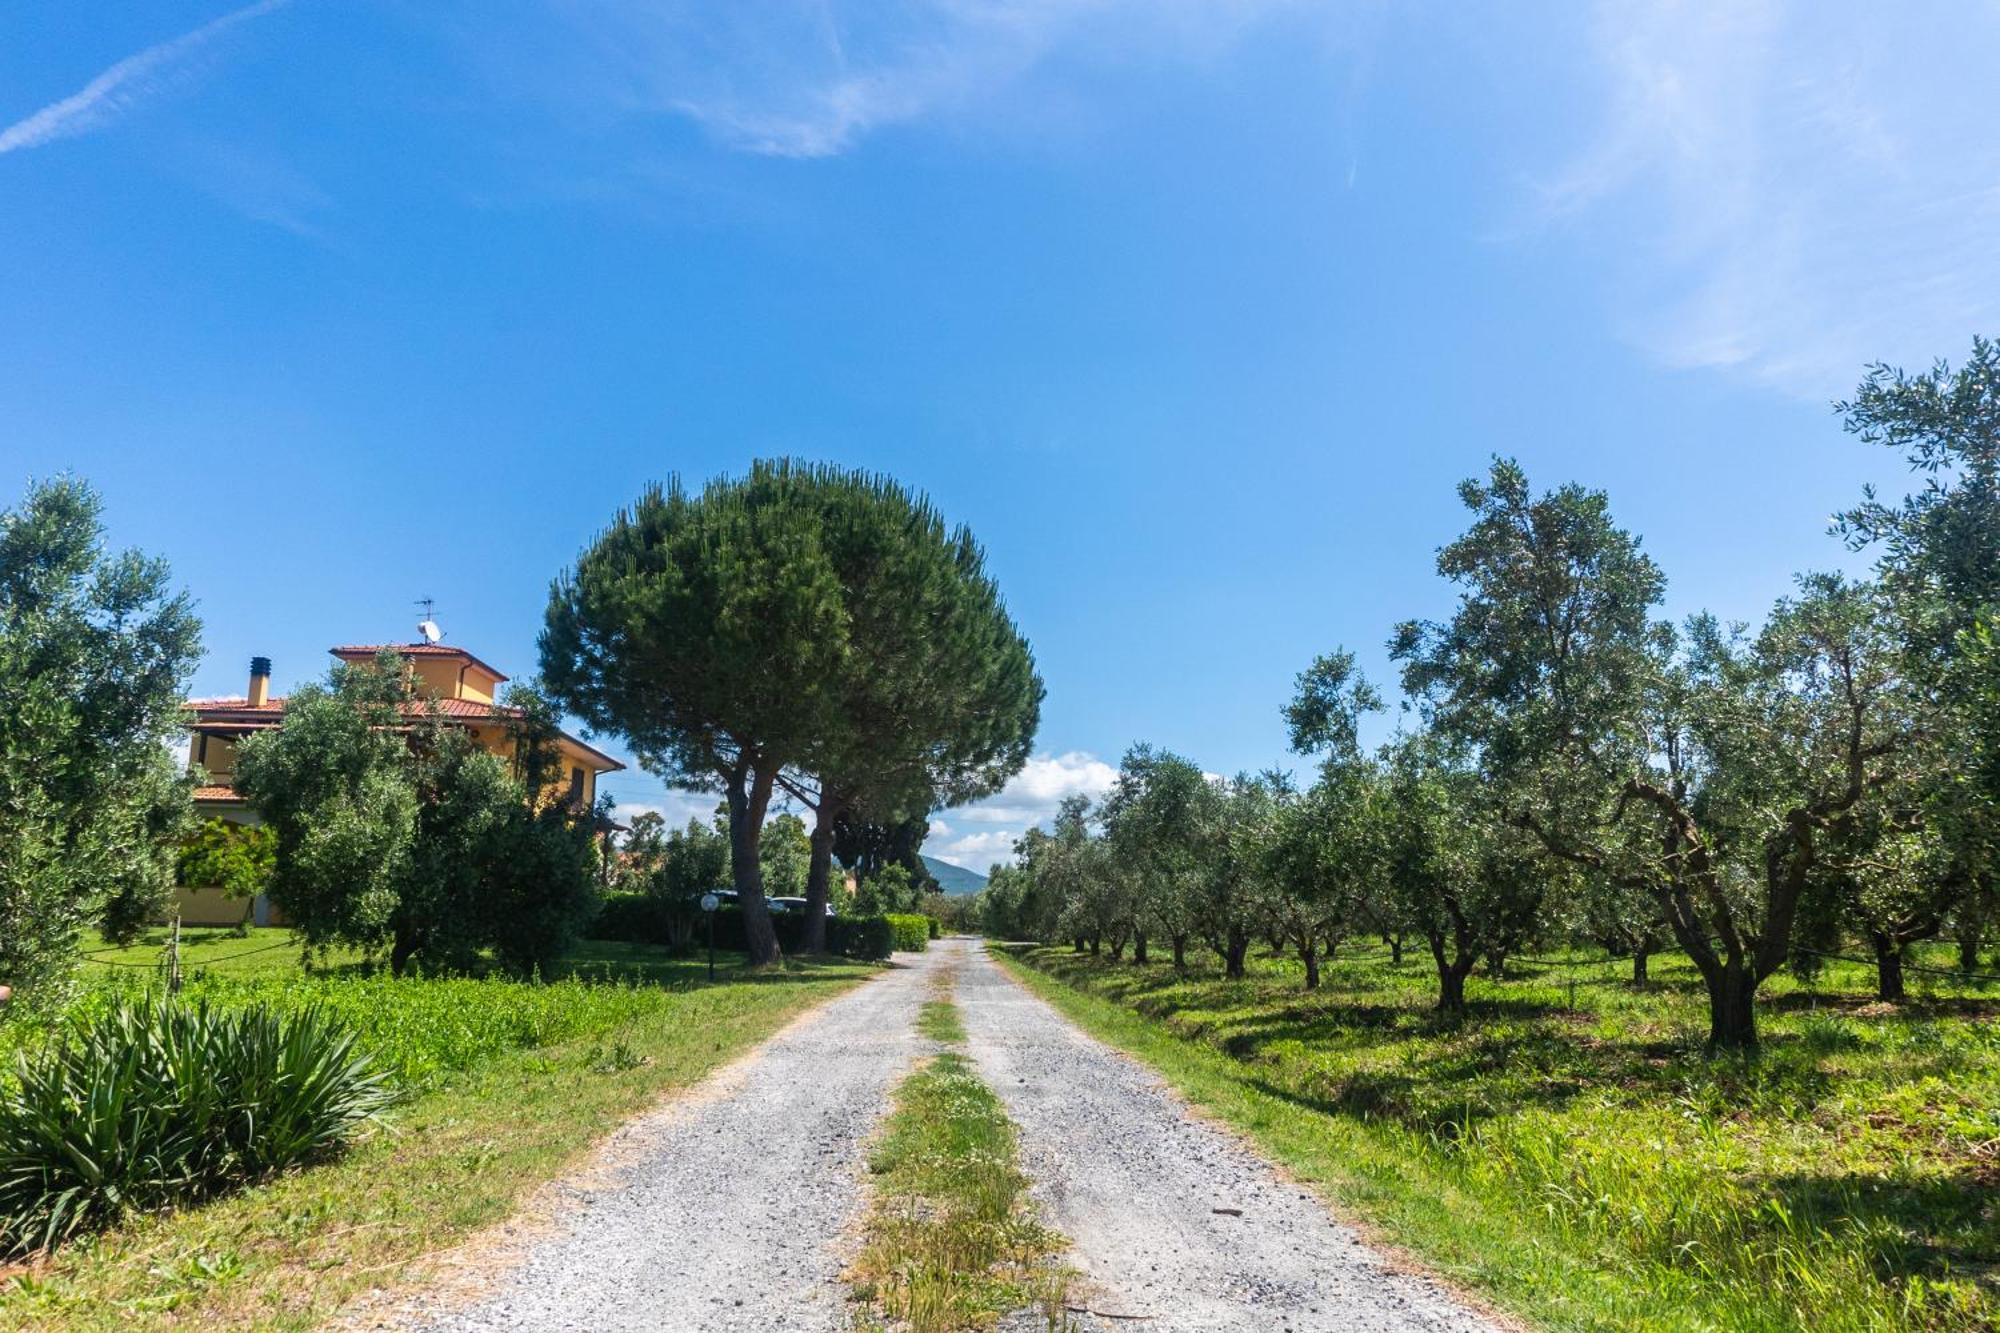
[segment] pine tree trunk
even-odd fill
[[[826,954],[826,909],[829,897],[835,820],[838,814],[831,800],[823,795],[811,836],[803,949],[810,955]]]
[[[773,782],[770,776],[745,770],[732,775],[725,789],[729,816],[733,882],[745,930],[748,960],[753,967],[778,962],[781,954],[763,889],[759,850],[763,819],[768,807]]]

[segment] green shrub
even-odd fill
[[[884,960],[890,956],[894,947],[893,929],[888,918],[881,916],[838,917],[829,921],[828,948],[840,955],[866,961]]]
[[[928,939],[935,940],[942,938],[942,928],[940,920],[934,916],[927,916],[928,926]]]
[[[669,941],[667,900],[651,894],[632,892],[613,892],[604,895],[593,921],[584,931],[587,939],[664,946]]]
[[[17,1051],[14,1078],[0,1096],[0,1256],[36,1250],[110,1223],[126,1211],[186,1203],[334,1151],[394,1099],[380,1072],[356,1050],[355,1034],[318,1007],[286,1014],[266,1005],[230,1010],[172,1000],[120,1001],[67,1027],[35,1060]]]
[[[931,936],[931,919],[925,916],[909,914],[889,914],[886,918],[892,930],[893,947],[896,951],[913,952],[925,951]]]
[[[870,916],[836,916],[827,921],[826,945],[829,953],[866,960],[886,959],[894,948],[906,947],[893,942],[892,917]],[[747,943],[741,910],[733,905],[725,905],[716,912],[715,935],[717,948],[746,951]],[[781,950],[790,956],[804,952],[806,917],[801,913],[773,914],[772,923]],[[697,947],[706,947],[706,922],[697,926],[694,941]]]

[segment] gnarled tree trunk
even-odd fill
[[[1902,941],[1885,932],[1870,932],[1870,942],[1875,955],[1878,972],[1878,999],[1887,1002],[1900,1002],[1906,999],[1904,971],[1904,946]]]

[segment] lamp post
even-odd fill
[[[708,980],[712,983],[715,975],[714,964],[714,943],[715,915],[720,903],[719,896],[712,891],[704,894],[700,900],[700,904],[708,919]]]

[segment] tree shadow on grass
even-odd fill
[[[1916,1177],[1837,1175],[1777,1175],[1751,1178],[1746,1184],[1777,1199],[1792,1219],[1826,1231],[1858,1231],[1868,1237],[1868,1252],[1880,1278],[1991,1273],[2000,1262],[2000,1222],[1992,1208],[2000,1173],[1974,1164],[1948,1174]]]

